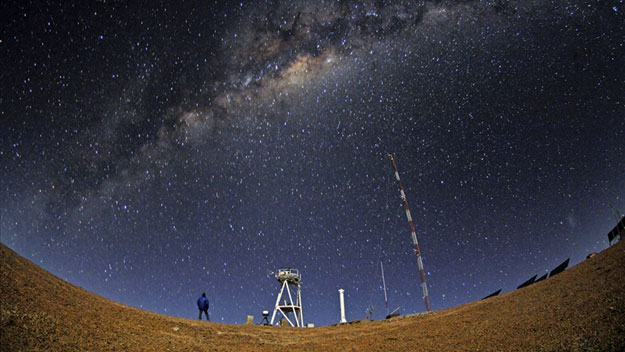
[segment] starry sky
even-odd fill
[[[301,270],[305,322],[323,325],[339,322],[338,288],[345,289],[347,320],[364,319],[371,304],[375,320],[386,316],[379,264],[384,264],[390,309],[405,314],[425,311],[410,233],[388,153],[394,153],[419,239],[433,311],[477,300],[496,290],[510,291],[535,274],[541,275],[570,257],[572,265],[607,247],[607,235],[625,209],[625,2],[621,1],[534,0],[430,1],[112,1],[12,1],[2,2],[0,128],[1,241],[25,257],[71,283],[118,302],[164,314],[197,319],[196,298],[204,291],[210,299],[212,321],[238,324],[273,307],[279,285],[271,273],[287,266]]]

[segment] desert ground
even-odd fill
[[[277,351],[291,349],[301,351],[584,351],[625,351],[625,242],[621,242],[556,276],[528,287],[485,300],[430,313],[399,317],[384,321],[358,321],[347,324],[312,328],[301,328],[219,324],[161,315],[123,305],[101,297],[64,281],[45,271],[0,243],[0,345],[2,351]]]

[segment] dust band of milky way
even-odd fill
[[[407,5],[384,4],[378,1],[369,3],[335,2],[328,4],[324,2],[280,5],[251,18],[242,16],[227,32],[220,60],[225,68],[224,80],[209,83],[203,90],[211,94],[200,95],[199,99],[205,108],[188,110],[180,106],[172,112],[177,122],[177,131],[162,130],[160,136],[169,142],[173,134],[174,140],[194,141],[213,129],[235,125],[245,127],[245,118],[249,111],[261,112],[268,108],[275,109],[291,95],[306,87],[308,83],[334,77],[349,70],[351,62],[347,58],[361,56],[377,44],[419,40],[418,31],[437,30],[441,27],[456,24],[460,21],[479,21],[479,17],[508,15],[521,16],[521,9],[506,2],[494,2],[489,5],[477,1],[443,2],[413,2]]]
[[[258,121],[271,122],[271,118],[282,114],[295,97],[302,97],[310,85],[350,77],[354,58],[362,60],[376,60],[375,55],[369,55],[374,48],[401,43],[416,44],[456,26],[478,25],[483,22],[533,16],[552,8],[539,1],[512,2],[508,1],[423,1],[398,4],[391,2],[277,2],[270,6],[254,5],[232,21],[228,28],[224,28],[221,47],[215,49],[215,56],[211,62],[213,75],[198,88],[185,94],[181,101],[167,107],[161,116],[153,117],[137,108],[139,102],[150,97],[144,96],[149,80],[129,80],[123,97],[114,98],[108,113],[103,116],[98,126],[81,133],[88,143],[98,145],[99,153],[95,154],[90,150],[83,150],[81,166],[74,167],[86,174],[97,173],[82,183],[81,198],[85,200],[96,194],[107,198],[123,185],[140,183],[146,168],[164,167],[180,145],[201,145],[212,139],[215,132],[253,129]],[[155,137],[132,148],[132,152],[120,152],[120,136],[128,134],[128,126],[144,125],[146,121],[153,121],[147,124]],[[182,91],[190,89],[183,86],[175,88]],[[196,72],[183,72],[190,76]],[[81,185],[77,184],[73,189],[80,189]],[[58,189],[55,193],[68,193]]]
[[[485,16],[520,16],[534,10],[511,5],[507,2],[494,2],[489,5],[476,1],[454,2],[426,2],[422,1],[404,5],[372,3],[334,2],[328,4],[323,2],[311,2],[276,6],[267,10],[250,11],[253,16],[241,16],[233,21],[231,28],[226,29],[223,40],[223,47],[219,49],[217,62],[218,80],[206,82],[199,91],[190,93],[181,106],[171,106],[164,120],[176,122],[173,128],[163,126],[158,133],[159,145],[200,140],[216,128],[225,128],[235,126],[244,128],[249,111],[259,112],[262,118],[262,110],[269,108],[276,109],[279,102],[308,84],[349,70],[350,62],[342,59],[361,55],[363,51],[380,43],[419,40],[417,31],[435,30],[460,21],[476,21]]]

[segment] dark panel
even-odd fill
[[[568,266],[570,258],[568,259],[558,266],[551,271],[549,277],[553,277],[553,276],[558,274],[565,270]]]
[[[517,289],[519,289],[530,285],[534,283],[537,276],[538,275],[535,275],[517,287]]]
[[[612,230],[608,233],[609,243],[612,244],[612,241],[618,236],[622,237],[625,233],[625,217],[623,217]]]
[[[536,279],[534,283],[545,280],[548,276],[550,274],[546,273],[540,277],[537,279]]]
[[[502,289],[500,289],[496,291],[483,298],[482,300],[496,296],[500,294],[501,290]]]

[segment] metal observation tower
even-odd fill
[[[286,321],[293,327],[304,327],[301,296],[301,276],[297,269],[288,269],[279,269],[275,275],[276,279],[280,282],[281,288],[276,300],[275,307],[272,316],[270,324],[273,325],[278,311]],[[289,313],[292,313],[293,317],[289,319]]]

